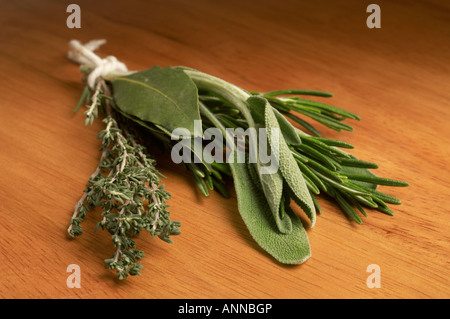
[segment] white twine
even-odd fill
[[[93,52],[106,42],[106,40],[103,39],[99,40],[92,40],[82,45],[78,40],[71,40],[69,43],[69,47],[68,58],[81,65],[89,67],[93,69],[89,74],[87,78],[88,85],[92,89],[94,89],[96,82],[99,77],[104,77],[108,75],[124,75],[129,73],[129,72],[125,64],[121,62],[114,56],[108,56],[105,58],[101,58]]]

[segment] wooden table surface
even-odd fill
[[[0,20],[0,240],[0,298],[446,298],[450,297],[449,273],[450,124],[450,4],[436,0],[410,1],[377,1],[381,9],[381,29],[369,29],[366,24],[368,2],[356,0],[324,1],[236,1],[181,1],[73,1],[81,7],[81,28],[69,29],[66,25],[68,1],[1,1]],[[142,275],[119,282],[113,272],[104,269],[103,260],[113,253],[111,238],[105,231],[93,232],[100,212],[92,212],[83,223],[85,233],[73,241],[67,238],[66,231],[73,209],[99,159],[97,133],[103,128],[100,120],[85,128],[83,112],[73,112],[83,87],[79,68],[66,58],[69,40],[78,39],[83,42],[100,37],[108,41],[98,52],[101,56],[114,55],[132,70],[142,70],[154,66],[184,65],[215,75],[249,90],[264,91],[289,88],[321,90],[335,93],[330,103],[361,115],[362,121],[350,121],[355,131],[339,133],[323,128],[324,136],[343,140],[355,145],[354,155],[379,164],[378,175],[408,181],[411,187],[382,189],[404,201],[400,206],[391,206],[396,215],[392,217],[371,210],[360,226],[348,220],[333,203],[324,198],[319,200],[323,210],[313,229],[308,230],[313,256],[303,265],[284,266],[275,262],[253,242],[238,212],[235,197],[226,200],[215,193],[203,199],[184,169],[172,163],[167,155],[158,156],[158,167],[167,177],[164,182],[171,193],[171,218],[182,222],[182,234],[170,245],[145,234],[136,243],[146,254]],[[81,272],[81,288],[69,288],[66,283],[70,263],[79,265]],[[367,266],[377,264],[381,271],[381,288],[369,288]]]

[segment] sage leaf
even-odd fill
[[[276,173],[270,174],[259,174],[261,166],[253,163],[249,163],[250,169],[250,176],[255,184],[263,191],[265,196],[274,220],[277,227],[278,231],[284,234],[289,234],[292,230],[292,222],[290,218],[287,214],[281,215],[280,205],[282,201],[283,187],[283,177],[278,169]],[[257,184],[260,183],[260,186]]]
[[[302,142],[294,127],[289,122],[277,109],[273,108],[272,109],[272,110],[277,120],[282,133],[285,140],[288,144],[296,146],[300,145]]]
[[[303,227],[300,219],[291,211],[287,210],[287,214],[292,222],[292,231],[286,234],[279,232],[269,205],[262,189],[261,183],[256,182],[259,174],[254,172],[251,163],[238,163],[236,159],[228,164],[233,178],[238,205],[239,212],[250,234],[260,247],[281,263],[290,264],[297,264],[302,263],[308,259],[311,255],[311,251],[309,242],[306,231]],[[216,127],[220,129],[226,138],[228,138],[224,127],[220,122],[204,105],[200,104],[200,109],[203,115],[207,117]]]
[[[269,165],[261,163],[259,156],[257,163],[250,164],[251,175],[256,185],[260,184],[272,213],[274,219],[279,231],[284,234],[292,232],[292,223],[289,216],[286,214],[281,215],[280,204],[282,200],[283,188],[283,177],[279,169],[272,173],[261,174],[262,168]],[[264,113],[260,111],[258,106],[250,101],[249,105],[250,113],[253,118],[256,129],[262,128],[265,129],[265,124]],[[267,134],[263,135],[258,133],[258,139],[260,143],[254,143],[257,145],[249,145],[254,148],[260,147],[261,143],[261,139],[265,139],[264,143],[268,146],[268,141]],[[249,143],[252,143],[252,139],[249,139]],[[298,140],[299,140],[298,135],[295,134]]]
[[[309,242],[306,231],[303,226],[300,219],[292,212],[285,207],[287,213],[292,223],[292,230],[286,234],[279,232],[266,198],[265,194],[258,189],[250,175],[247,163],[230,163],[237,199],[239,212],[245,224],[253,238],[261,247],[277,260],[282,263],[289,264],[297,264],[302,263],[308,259],[311,255],[311,251]]]
[[[272,129],[280,129],[277,118],[274,113],[272,107],[266,99],[258,97],[251,97],[247,100],[248,104],[253,104],[253,107],[259,107],[264,114],[265,120],[265,125],[268,131],[267,134],[270,146],[278,145],[270,148],[274,151],[274,155],[279,165],[279,169],[291,192],[292,197],[297,204],[301,207],[308,217],[310,219],[311,227],[315,226],[316,216],[315,207],[308,188],[296,161],[293,156],[284,138],[281,134],[278,134],[278,141],[272,140]]]
[[[113,96],[117,107],[123,112],[136,117],[141,120],[162,126],[168,131],[172,131],[176,128],[186,128],[195,137],[194,120],[200,120],[197,88],[193,81],[181,70],[170,67],[163,68],[156,66],[149,69],[131,74],[126,76],[110,79],[113,90]]]

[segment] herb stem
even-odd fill
[[[72,220],[78,216],[78,213],[81,206],[84,202],[85,201],[87,196],[87,192],[85,192],[78,202],[76,204],[74,209],[74,213],[71,220]],[[73,223],[71,223],[68,228],[67,230],[70,236],[74,238],[75,238],[74,234],[72,234]]]
[[[122,173],[125,167],[126,162],[128,155],[126,149],[126,148],[121,140],[122,136],[121,134],[117,132],[116,134],[117,138],[117,141],[120,146],[123,150],[123,157],[119,172],[117,173]]]
[[[92,97],[92,103],[89,107],[87,113],[86,111],[86,116],[90,116],[93,114],[94,110],[98,105],[100,100],[98,97],[100,93],[101,89],[101,81],[98,81],[96,86],[95,91]]]
[[[121,252],[120,246],[118,243],[117,248],[117,249],[114,256],[114,262],[117,262],[120,254]],[[125,204],[126,206],[129,202],[130,201],[126,201],[123,206],[122,208],[119,212],[119,216],[122,216],[124,212],[125,208]],[[115,234],[117,236],[121,228],[122,222],[122,220],[120,220],[116,231]]]
[[[74,213],[71,220],[78,217],[79,211],[86,199],[88,195],[86,191],[76,204],[74,209]],[[94,172],[91,176],[90,179],[92,180],[99,174],[101,170],[101,166],[103,161],[106,157],[108,149],[106,147],[102,152],[99,164]],[[71,223],[68,228],[67,230],[70,235],[74,238],[75,237],[71,232],[73,228],[73,223]]]
[[[157,230],[156,229],[159,218],[159,212],[161,208],[161,203],[159,199],[156,195],[155,197],[155,191],[157,188],[158,187],[154,184],[152,184],[152,188],[146,187],[151,195],[152,198],[154,203],[158,208],[156,211],[155,216],[154,222],[152,228],[153,231]]]

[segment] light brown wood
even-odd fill
[[[366,1],[205,1],[74,1],[81,6],[82,29],[67,29],[66,3],[59,1],[2,1],[0,13],[0,219],[0,297],[5,298],[446,298],[450,297],[449,276],[449,188],[450,86],[450,5],[442,1],[377,1],[381,8],[381,30],[366,27]],[[355,145],[354,155],[379,164],[378,175],[411,182],[409,188],[382,188],[404,202],[394,207],[395,217],[371,211],[361,226],[353,224],[327,199],[319,200],[323,210],[314,229],[308,229],[313,256],[300,266],[284,266],[275,262],[254,243],[240,218],[234,197],[227,200],[214,193],[203,199],[185,171],[171,162],[167,155],[158,156],[159,169],[167,176],[165,183],[172,196],[170,201],[172,218],[182,222],[181,233],[171,246],[146,234],[137,240],[137,244],[146,254],[142,275],[119,282],[104,266],[103,260],[112,254],[113,248],[108,233],[94,230],[100,212],[92,212],[83,224],[85,233],[75,240],[66,239],[66,231],[73,209],[99,159],[97,133],[102,127],[100,120],[87,127],[83,125],[83,112],[72,113],[83,87],[78,67],[66,58],[68,41],[73,38],[83,41],[104,37],[109,42],[97,52],[102,56],[115,55],[132,70],[141,70],[152,66],[186,65],[220,77],[247,89],[262,91],[286,88],[325,90],[335,94],[330,103],[359,114],[362,121],[350,121],[355,131],[339,133],[326,129],[324,136],[343,140]],[[381,288],[367,288],[367,269],[373,263],[381,268]],[[68,288],[66,283],[70,263],[81,267],[81,288]]]

